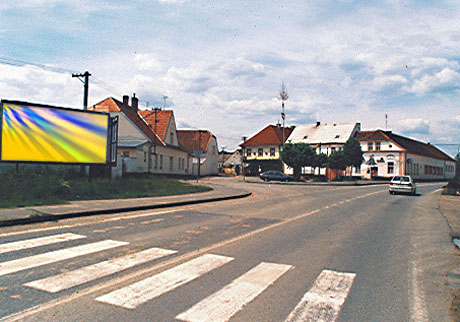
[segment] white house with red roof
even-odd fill
[[[278,170],[282,171],[283,167],[280,157],[280,149],[293,130],[290,128],[284,128],[279,124],[274,125],[269,125],[239,145],[242,147],[242,155],[245,161],[243,162],[247,165],[245,168],[247,174],[258,174],[258,173],[270,170]]]
[[[431,180],[441,180],[454,178],[456,161],[433,145],[405,137],[395,134],[390,131],[377,130],[373,131],[363,131],[357,132],[355,136],[360,142],[364,158],[364,162],[360,168],[354,173],[368,179],[378,177],[390,178],[396,175],[411,175],[414,179]]]
[[[188,143],[180,143],[173,111],[167,110],[138,110],[138,98],[133,97],[129,106],[129,96],[123,96],[123,103],[112,97],[106,99],[88,108],[90,110],[110,112],[111,116],[118,116],[119,120],[118,149],[117,147],[118,161],[117,169],[122,173],[148,173],[190,175],[194,174],[193,158],[190,154],[191,148],[186,148]],[[208,162],[202,175],[217,173],[217,161],[214,172],[210,162]]]

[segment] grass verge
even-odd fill
[[[109,179],[96,178],[90,181],[86,176],[82,176],[78,171],[59,168],[37,168],[17,171],[9,171],[0,174],[0,208],[7,208],[65,203],[72,200],[91,200],[132,198],[176,195],[209,191],[212,188],[196,185],[191,185],[174,179],[161,176],[148,175]]]

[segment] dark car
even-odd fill
[[[268,171],[260,174],[260,179],[266,181],[288,181],[292,180],[292,177],[284,175],[282,172],[278,171]]]

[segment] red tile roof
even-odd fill
[[[146,136],[153,142],[160,145],[166,145],[154,132],[139,114],[134,111],[131,107],[124,107],[122,102],[117,100],[112,97],[110,97],[92,106],[88,107],[88,110],[100,111],[109,112],[115,112],[120,111],[124,113]]]
[[[169,110],[158,110],[156,113],[156,129],[155,126],[155,111],[139,110],[139,113],[150,127],[154,130],[160,138],[164,141],[166,140],[166,134],[167,130],[170,120],[173,115],[173,111]]]
[[[283,138],[282,127],[274,125],[269,125],[240,145],[241,146],[250,146],[273,145],[282,145],[288,138],[292,131],[293,130],[289,128],[285,128],[284,133],[284,142],[283,141],[282,136]]]
[[[434,146],[430,144],[422,142],[412,139],[395,134],[390,131],[375,130],[377,131],[361,131],[356,133],[355,137],[360,141],[368,141],[373,140],[378,141],[389,140],[400,146],[402,148],[407,152],[433,158],[445,160],[455,162],[455,160]]]
[[[193,152],[197,151],[198,143],[198,135],[200,135],[200,151],[207,152],[208,147],[210,139],[215,136],[207,130],[177,130],[177,133],[180,149],[187,152]]]

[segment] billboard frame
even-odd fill
[[[62,165],[79,165],[83,166],[102,165],[111,165],[110,158],[111,117],[108,112],[90,111],[86,111],[81,109],[61,107],[36,103],[32,103],[24,101],[12,100],[7,100],[1,99],[0,102],[0,163],[19,164],[39,164]],[[13,160],[2,160],[2,148],[3,114],[4,104],[8,104],[19,105],[24,105],[32,107],[53,109],[72,112],[91,114],[96,114],[103,115],[107,116],[107,124],[106,147],[106,158],[105,163],[95,163],[71,162],[49,161],[35,161]]]

